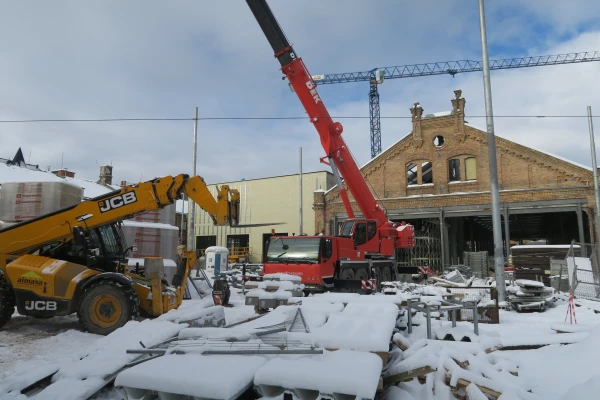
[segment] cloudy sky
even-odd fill
[[[197,105],[200,117],[301,117],[305,114],[295,94],[290,92],[269,46],[246,3],[242,0],[108,1],[3,1],[0,17],[0,120],[135,118],[191,118]],[[382,66],[481,58],[477,0],[303,0],[270,0],[270,4],[284,31],[312,74],[363,71]],[[0,123],[0,157],[11,157],[21,146],[28,162],[55,169],[64,166],[83,178],[97,179],[100,164],[113,164],[114,180],[133,182],[171,174],[192,173],[193,121]],[[591,166],[587,118],[507,118],[502,116],[547,115],[585,115],[588,104],[600,117],[600,62],[492,72],[492,87],[496,135]],[[298,148],[303,147],[305,171],[326,169],[317,159],[324,155],[314,128],[305,120],[222,120],[199,121],[197,173],[212,183],[294,173],[298,170]],[[498,0],[485,2],[490,59],[600,50],[600,2],[592,0]],[[382,117],[408,117],[410,105],[419,100],[426,113],[451,109],[452,90],[462,88],[469,123],[485,129],[482,73],[469,73],[453,77],[443,76],[388,80],[380,88]],[[367,82],[319,86],[320,93],[331,114],[344,124],[346,139],[360,166],[370,160]],[[382,148],[386,148],[410,131],[410,119],[382,119]],[[600,118],[596,118],[596,131],[600,133]],[[341,119],[360,116],[364,119]]]

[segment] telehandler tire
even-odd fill
[[[86,331],[101,335],[107,335],[139,316],[139,299],[136,293],[132,288],[112,280],[103,280],[92,284],[84,291],[78,308],[77,315],[80,323]]]
[[[15,301],[13,292],[12,288],[9,284],[5,279],[0,277],[0,329],[9,322],[14,312],[15,308]]]

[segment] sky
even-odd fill
[[[299,147],[303,149],[303,171],[328,170],[318,159],[324,155],[316,130],[306,119],[272,120],[225,119],[244,117],[305,117],[305,113],[295,94],[290,91],[269,45],[244,0],[98,1],[11,2],[3,0],[0,22],[0,88],[0,121],[42,119],[193,118],[197,106],[200,118],[226,118],[199,121],[196,173],[212,184],[299,172]],[[377,67],[452,60],[482,60],[477,0],[422,0],[417,2],[394,0],[272,0],[268,1],[286,35],[312,75],[370,70]],[[83,179],[98,179],[100,165],[113,164],[113,183],[145,180],[168,175],[193,172],[193,120],[179,121],[144,121],[0,123],[0,157],[9,158],[21,147],[27,162],[51,169],[67,168]],[[594,119],[596,132],[600,132],[600,61],[589,63],[495,71],[491,73],[495,135],[590,166],[590,147],[587,118],[518,118],[513,116],[548,115],[585,116],[588,105],[599,117]],[[592,0],[515,0],[485,1],[490,59],[600,50],[600,3]],[[450,110],[454,89],[461,89],[466,101],[466,120],[485,131],[485,110],[482,72],[464,74],[387,80],[380,87],[383,150],[411,132],[410,107],[418,100],[426,113]],[[368,82],[318,86],[321,96],[331,115],[344,124],[344,137],[360,166],[370,161]]]

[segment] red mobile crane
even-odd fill
[[[291,46],[265,0],[246,0],[281,65],[282,72],[289,81],[291,89],[295,92],[320,136],[321,143],[327,155],[320,160],[331,167],[348,217],[337,236],[301,236],[271,237],[267,252],[263,260],[265,274],[284,273],[302,276],[302,282],[309,291],[364,288],[370,279],[376,278],[379,282],[394,279],[397,273],[417,273],[417,267],[406,267],[399,271],[396,259],[397,248],[414,248],[414,227],[403,222],[399,224],[390,221],[372,193],[342,136],[343,128],[341,123],[332,120],[304,63]],[[364,218],[356,218],[341,179],[343,178]]]

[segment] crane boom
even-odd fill
[[[454,76],[460,73],[477,72],[482,71],[482,61],[472,60],[460,60],[440,62],[415,64],[386,67],[380,67],[367,71],[318,75],[312,76],[317,84],[328,84],[358,82],[365,81],[369,82],[374,79],[375,72],[380,71],[384,79],[410,78],[415,77],[438,75],[449,75]],[[535,56],[490,60],[490,70],[499,70],[580,63],[600,61],[600,52],[595,50],[590,52],[568,53],[564,54]]]
[[[247,0],[247,3],[271,46],[277,59],[281,63],[282,70],[306,111],[311,122],[319,134],[322,146],[335,174],[337,170],[348,186],[353,197],[365,218],[378,220],[380,226],[387,225],[389,221],[384,211],[379,205],[364,179],[360,170],[341,135],[343,131],[343,127],[341,123],[333,121],[317,91],[316,85],[301,58],[297,56],[294,50],[288,41],[265,0]],[[348,215],[352,218],[353,211],[341,180],[336,175],[339,190]]]
[[[89,229],[100,227],[121,220],[130,218],[137,214],[163,208],[175,202],[183,192],[210,215],[215,225],[225,225],[238,226],[240,197],[238,191],[226,185],[221,185],[216,200],[212,195],[203,179],[198,176],[189,177],[186,173],[175,176],[168,176],[129,186],[83,202],[73,206],[14,225],[0,231],[0,254],[22,255],[35,250],[49,243],[68,239],[72,237],[74,227],[79,226]]]

